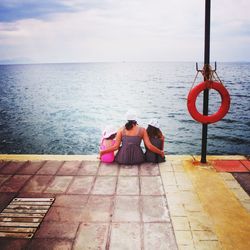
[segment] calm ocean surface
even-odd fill
[[[201,124],[193,121],[186,108],[186,98],[195,76],[195,63],[98,63],[64,64],[18,65],[0,65],[0,153],[61,154],[97,154],[102,129],[107,125],[112,124],[118,128],[125,124],[125,114],[128,109],[137,109],[139,124],[145,127],[151,118],[158,118],[166,139],[165,146],[165,151],[170,154],[200,154],[201,146]],[[217,72],[231,94],[231,107],[229,112],[223,120],[208,126],[208,154],[250,154],[250,63],[218,63]],[[211,91],[210,98],[210,112],[217,110],[220,103],[220,97],[218,93]],[[203,80],[200,75],[196,84]],[[196,104],[201,106],[201,97]]]

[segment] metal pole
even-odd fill
[[[205,0],[205,34],[204,55],[204,81],[209,79],[210,71],[209,73],[210,68],[209,63],[210,65],[210,18],[211,0]],[[208,125],[203,123],[202,128],[202,140],[201,159],[201,163],[206,163],[207,147],[207,137]],[[203,93],[203,115],[208,115],[209,92],[207,88]]]

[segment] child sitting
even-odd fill
[[[114,128],[108,127],[103,131],[101,142],[100,145],[100,150],[104,150],[114,145],[115,141],[114,139],[115,139],[117,131]],[[101,161],[105,163],[112,163],[114,160],[114,151],[102,155],[101,157]]]
[[[149,122],[147,130],[146,130],[148,134],[150,141],[154,146],[161,150],[165,149],[164,148],[164,137],[160,129],[159,130],[159,125],[158,121],[154,119]],[[158,163],[163,162],[165,161],[165,157],[161,157],[160,155],[155,153],[151,151],[146,147],[145,157],[145,161],[147,162]]]

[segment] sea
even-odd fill
[[[195,62],[120,62],[118,63],[77,63],[14,65],[0,65],[0,154],[63,154],[68,155],[81,154],[98,154],[101,135],[103,130],[107,126],[112,126],[118,129],[126,123],[126,112],[131,109],[136,111],[139,125],[146,128],[148,123],[152,119],[158,119],[161,130],[165,137],[165,153],[170,154],[201,154],[202,124],[193,120],[187,109],[187,96],[191,88],[204,80],[200,72],[195,80],[196,68]],[[217,74],[231,95],[231,104],[229,112],[221,121],[208,125],[207,148],[207,154],[250,154],[250,63],[244,62],[217,62]],[[209,100],[209,114],[216,112],[221,104],[221,98],[218,92],[210,89]],[[197,99],[196,107],[201,113],[203,102],[202,93]],[[198,66],[202,68],[202,63]]]

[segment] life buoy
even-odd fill
[[[205,81],[200,83],[196,86],[189,92],[187,100],[187,104],[188,110],[191,116],[197,121],[205,124],[214,123],[222,119],[227,113],[230,107],[230,96],[227,90],[221,83],[212,81]],[[219,92],[222,101],[219,110],[215,113],[211,115],[204,115],[198,112],[197,108],[196,107],[196,100],[199,94],[207,88],[209,89],[213,89]]]

